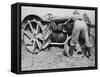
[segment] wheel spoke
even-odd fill
[[[42,33],[40,33],[37,35],[37,39],[38,37],[40,40],[44,40],[43,39],[42,35],[43,37]]]
[[[39,29],[38,31],[39,27],[39,26],[38,23],[35,31],[36,34],[38,34]]]
[[[29,32],[25,31],[24,30],[24,34],[30,39],[32,38],[32,36]]]
[[[26,44],[26,46],[34,46],[31,44]]]
[[[35,52],[36,46],[36,41],[34,39],[33,46],[33,52]]]
[[[32,45],[33,43],[32,44],[32,39],[29,39],[25,34],[23,37],[24,41],[24,44],[28,46],[28,44]]]
[[[32,25],[29,20],[28,22],[33,34],[35,33],[35,29],[33,29]]]
[[[43,49],[47,47],[51,42],[49,39],[47,41],[43,43],[42,47]]]
[[[40,50],[41,48],[41,41],[40,43],[37,39],[36,41],[36,42],[38,46]]]

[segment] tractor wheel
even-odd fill
[[[37,53],[38,53],[39,49],[40,51],[42,47],[43,38],[41,37],[43,37],[42,32],[42,30],[40,26],[42,25],[41,22],[33,18],[33,20],[28,20],[23,29],[23,39],[25,47],[27,50],[28,51],[34,54]]]

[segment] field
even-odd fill
[[[25,45],[22,45],[21,52],[21,66],[23,71],[26,70],[38,70],[47,69],[51,69],[66,68],[73,68],[82,67],[86,67],[95,66],[95,47],[92,48],[91,51],[92,54],[90,58],[89,59],[86,57],[85,56],[73,55],[73,57],[70,57],[64,56],[63,51],[65,50],[62,48],[56,47],[52,47],[48,50],[49,49],[44,49],[46,50],[39,52],[41,53],[35,54],[34,55],[28,52],[27,51],[24,46]],[[91,29],[91,31],[95,36],[95,30],[93,29]]]

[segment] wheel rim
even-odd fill
[[[29,52],[34,53],[35,53],[36,48],[37,49],[41,50],[42,46],[42,40],[43,42],[42,36],[42,32],[40,32],[41,28],[40,25],[42,24],[38,24],[41,22],[34,19],[29,21],[28,19],[28,21],[25,25],[23,32],[23,38],[25,47]],[[33,24],[32,25],[32,23],[33,23]]]

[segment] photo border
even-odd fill
[[[18,66],[18,73],[20,74],[35,73],[40,73],[53,72],[57,72],[72,71],[87,70],[91,70],[99,68],[98,67],[98,23],[97,25],[98,21],[98,17],[97,19],[98,15],[98,8],[96,7],[91,7],[77,6],[62,5],[57,5],[47,4],[43,4],[29,3],[17,3],[18,5],[18,12],[17,10],[19,21],[18,19],[18,24],[17,28],[18,36],[20,37],[17,38],[18,48],[19,52],[16,54],[18,54],[17,58],[18,62],[17,60],[18,64],[17,62]],[[22,71],[21,68],[21,8],[22,6],[33,7],[38,7],[53,8],[61,8],[59,9],[63,8],[68,9],[73,9],[88,10],[94,10],[95,12],[95,66],[93,67],[86,67],[72,68],[65,68],[55,69],[51,69],[37,70],[30,70]]]

